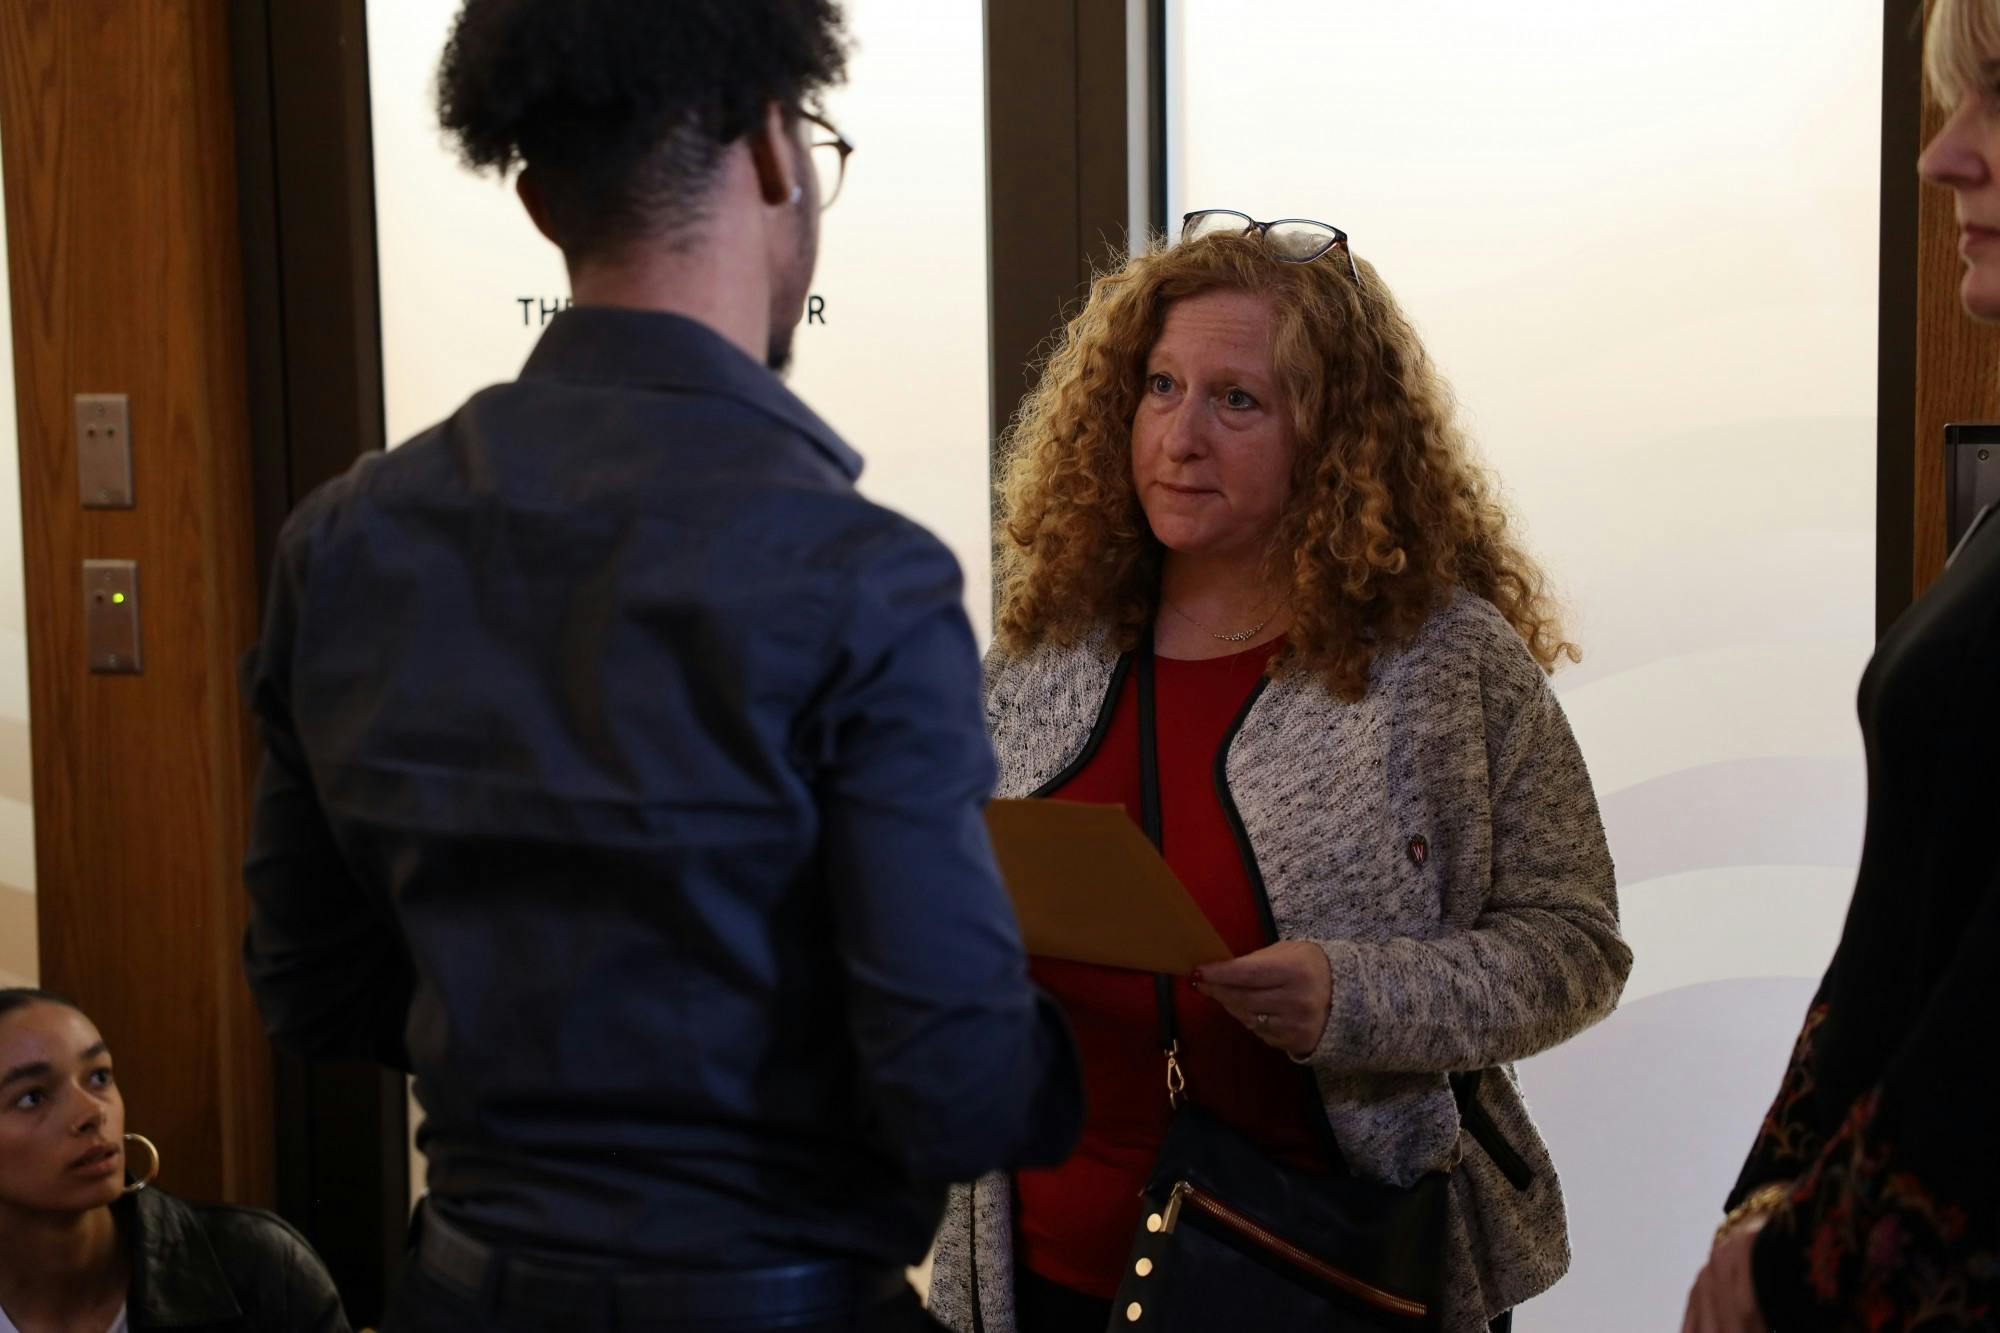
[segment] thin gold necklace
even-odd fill
[[[1167,602],[1169,609],[1217,641],[1232,643],[1242,643],[1257,636],[1278,612],[1276,607],[1254,626],[1238,632],[1218,632],[1192,616],[1173,603]]]

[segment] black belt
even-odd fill
[[[447,1223],[425,1204],[414,1223],[416,1264],[429,1275],[467,1297],[495,1309],[605,1316],[615,1327],[674,1326],[716,1320],[776,1322],[862,1311],[887,1303],[909,1287],[905,1270],[841,1261],[815,1262],[760,1269],[662,1272],[595,1271],[558,1265],[500,1252]]]

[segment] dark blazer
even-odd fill
[[[277,1217],[257,1209],[212,1205],[190,1205],[152,1188],[121,1200],[113,1209],[133,1257],[127,1320],[132,1331],[172,1329],[180,1333],[351,1333],[337,1293],[323,1264],[298,1232]]]
[[[1844,933],[1730,1203],[1769,1183],[1792,1186],[1753,1246],[1756,1285],[1763,1313],[1776,1330],[1993,1329],[2000,1306],[2000,1155],[1993,1146],[2000,1068],[1993,1055],[2000,1006],[2000,841],[1992,830],[2000,761],[2000,514],[1988,514],[1935,585],[1884,636],[1860,684],[1859,705],[1869,771],[1869,807],[1860,870]]]

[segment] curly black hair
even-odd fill
[[[506,172],[518,164],[533,167],[556,241],[572,260],[646,237],[671,241],[700,220],[699,203],[723,149],[758,125],[771,101],[796,108],[845,77],[846,37],[839,0],[466,0],[442,57],[437,90],[440,119],[469,167]]]

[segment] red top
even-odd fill
[[[1075,1030],[1088,1106],[1080,1144],[1069,1160],[1054,1170],[1017,1173],[1021,1261],[1044,1278],[1107,1300],[1116,1293],[1139,1214],[1139,1196],[1164,1139],[1169,1115],[1153,978],[1149,974],[1039,958],[1030,961],[1034,979],[1061,1003]],[[1263,915],[1214,782],[1217,755],[1231,726],[1279,645],[1275,643],[1207,662],[1156,658],[1156,716],[1164,857],[1235,955],[1266,946]],[[1271,1151],[1306,1168],[1325,1164],[1294,1065],[1180,978],[1174,993],[1188,1097]],[[1052,796],[1073,801],[1123,805],[1140,824],[1136,676],[1128,675],[1101,746],[1084,768]]]

